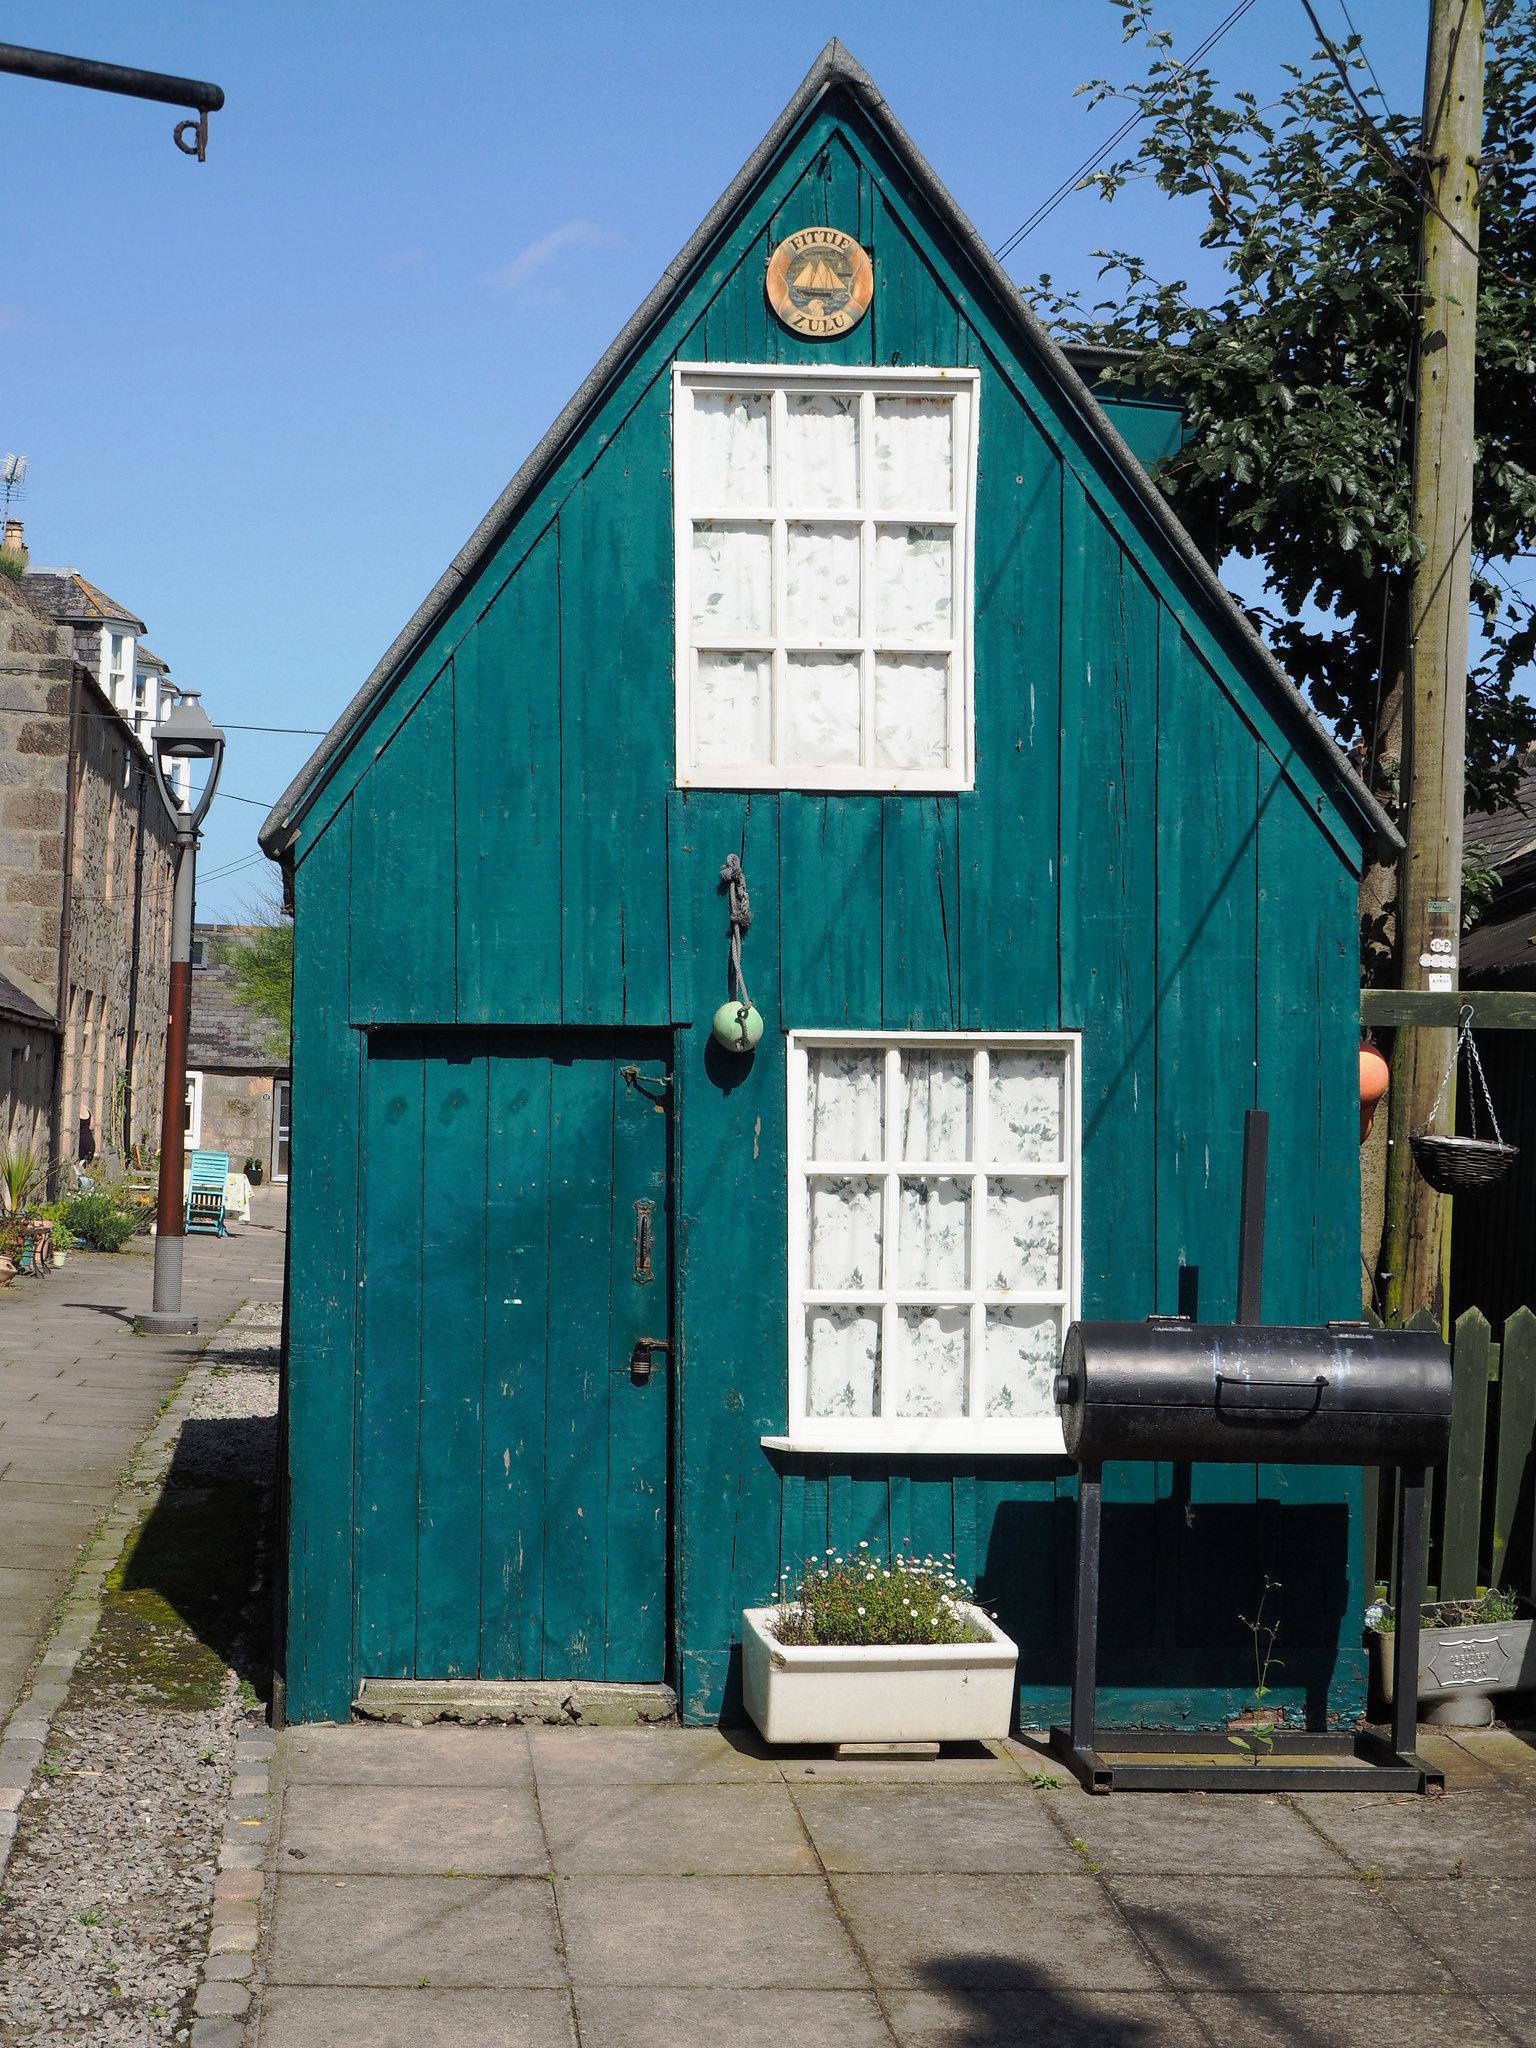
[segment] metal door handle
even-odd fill
[[[1217,1404],[1294,1412],[1310,1412],[1318,1408],[1329,1385],[1329,1379],[1322,1373],[1304,1381],[1245,1379],[1217,1373],[1216,1378]]]
[[[635,1339],[630,1356],[629,1367],[632,1379],[639,1385],[649,1381],[654,1369],[654,1353],[659,1352],[670,1355],[670,1341],[644,1336]]]

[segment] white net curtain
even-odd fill
[[[1051,1387],[1063,1333],[1068,1261],[1068,1053],[1064,1047],[993,1044],[948,1047],[815,1045],[806,1051],[803,1126],[805,1417],[1028,1421],[1054,1415]]]

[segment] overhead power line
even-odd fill
[[[1119,143],[1149,116],[1140,109],[1128,116],[1095,153],[1087,159],[1047,196],[1015,231],[993,251],[999,261],[1006,260],[1081,183]],[[1238,21],[1256,4],[1256,0],[1241,0],[1188,57],[1173,67],[1174,77],[1182,75],[1203,59]]]

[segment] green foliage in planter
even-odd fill
[[[1494,1625],[1519,1619],[1520,1597],[1513,1589],[1491,1589],[1475,1599],[1426,1604],[1421,1612],[1421,1628],[1428,1630]],[[1390,1605],[1384,1603],[1376,1614],[1367,1616],[1372,1625],[1383,1632],[1395,1631],[1396,1613]]]
[[[68,1206],[68,1200],[61,1199],[33,1205],[30,1214],[41,1220],[51,1221],[54,1225],[53,1242],[56,1250],[69,1250],[75,1248],[79,1242],[65,1220],[65,1212]]]
[[[72,1236],[91,1250],[119,1253],[140,1227],[141,1217],[137,1209],[124,1206],[106,1192],[93,1189],[76,1194],[63,1204],[63,1219]]]
[[[962,1605],[974,1599],[973,1589],[956,1573],[951,1555],[916,1557],[902,1552],[886,1562],[863,1543],[848,1556],[832,1550],[808,1560],[800,1577],[792,1585],[789,1573],[781,1575],[777,1608],[770,1625],[776,1638],[789,1646],[855,1646],[962,1643],[988,1640],[986,1632],[961,1613]]]

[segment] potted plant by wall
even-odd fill
[[[262,1183],[264,1172],[264,1164],[261,1158],[252,1155],[244,1161],[244,1169],[246,1177],[252,1186],[257,1186]]]
[[[796,1584],[782,1578],[777,1603],[743,1611],[744,1703],[766,1741],[777,1744],[978,1740],[1005,1736],[1011,1726],[1017,1647],[980,1607],[948,1557],[898,1555],[886,1562],[863,1543],[848,1556],[832,1551],[808,1561]]]
[[[1494,1589],[1474,1600],[1428,1603],[1422,1608],[1418,1692],[1427,1722],[1464,1727],[1486,1726],[1494,1717],[1493,1699],[1499,1695],[1536,1689],[1536,1656],[1531,1609],[1512,1591]],[[1392,1608],[1384,1603],[1367,1611],[1367,1635],[1377,1688],[1389,1707],[1393,1699],[1393,1642],[1395,1618]]]

